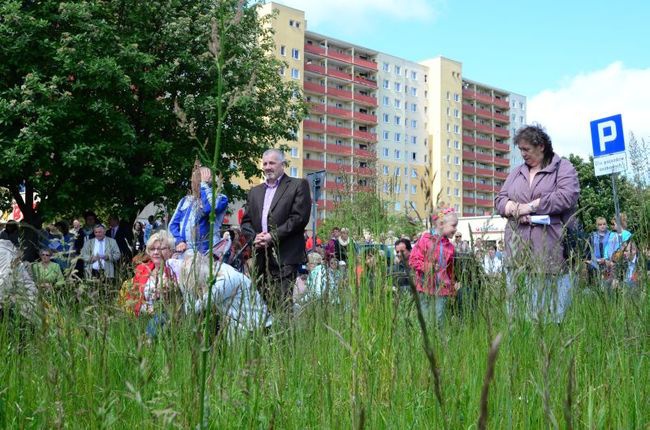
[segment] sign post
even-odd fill
[[[320,170],[306,175],[312,192],[312,246],[315,247],[317,243],[317,222],[318,214],[317,209],[318,205],[317,203],[321,196],[321,191],[324,184],[326,174],[325,170]]]
[[[595,176],[611,175],[613,197],[614,201],[617,226],[618,231],[622,228],[620,221],[620,209],[617,191],[616,180],[616,175],[626,169],[626,160],[625,145],[622,122],[622,116],[620,114],[595,120],[590,122],[592,139],[593,159]]]

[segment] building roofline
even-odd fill
[[[305,38],[309,37],[322,38],[336,43],[345,46],[351,47],[355,49],[360,49],[371,55],[377,55],[383,52],[369,48],[342,40],[338,39],[318,33],[310,31],[305,31]],[[389,53],[385,55],[390,55]]]
[[[271,1],[271,2],[264,3],[260,6],[270,6],[272,10],[275,6],[279,6],[285,9],[287,9],[306,15],[306,13],[304,10],[285,5],[286,4]]]

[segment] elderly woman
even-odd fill
[[[572,164],[554,153],[550,137],[540,126],[527,126],[518,131],[514,139],[524,160],[524,164],[513,169],[495,199],[496,209],[501,216],[508,218],[505,235],[504,265],[508,273],[507,279],[509,296],[514,292],[514,283],[524,277],[526,285],[532,286],[531,308],[532,318],[538,318],[545,307],[551,306],[554,321],[560,322],[570,302],[571,279],[568,274],[564,254],[563,237],[567,226],[574,222],[574,215],[580,191],[577,173]]]
[[[65,282],[60,266],[52,261],[52,257],[53,251],[49,248],[43,248],[40,252],[40,261],[32,263],[32,269],[33,279],[38,287],[45,290],[49,290],[53,287],[59,287],[63,286]]]
[[[175,276],[172,270],[167,267],[166,261],[171,258],[175,244],[174,237],[165,231],[160,231],[150,236],[146,248],[146,257],[143,262],[136,266],[132,286],[130,290],[122,298],[125,307],[133,312],[136,316],[154,314],[155,303],[166,293],[173,292],[175,287]]]

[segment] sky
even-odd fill
[[[524,0],[281,0],[277,2],[305,11],[308,30],[414,61],[443,56],[463,63],[463,77],[527,96],[528,103],[527,122],[543,125],[552,138],[555,151],[566,157],[570,153],[586,156],[591,153],[590,121],[621,113],[626,139],[630,132],[650,142],[650,0],[620,0],[616,2],[600,0],[529,1]]]

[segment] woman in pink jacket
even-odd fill
[[[508,299],[514,294],[517,282],[523,280],[526,287],[532,289],[530,300],[531,317],[536,320],[549,307],[556,323],[561,321],[570,302],[571,279],[565,264],[563,238],[567,227],[574,223],[574,215],[580,191],[577,173],[572,164],[554,153],[551,140],[547,133],[539,126],[528,126],[519,130],[514,138],[524,160],[524,164],[513,169],[495,199],[496,210],[502,216],[508,218],[505,234],[504,266],[507,271]]]
[[[455,295],[459,287],[455,280],[454,273],[454,264],[455,247],[451,241],[457,229],[458,219],[452,208],[447,208],[434,215],[433,219],[435,228],[431,233],[425,232],[416,243],[409,258],[409,264],[416,273],[416,287],[420,295],[423,310],[428,314],[432,300],[435,302],[435,313],[438,326],[442,325],[447,304],[448,298]]]

